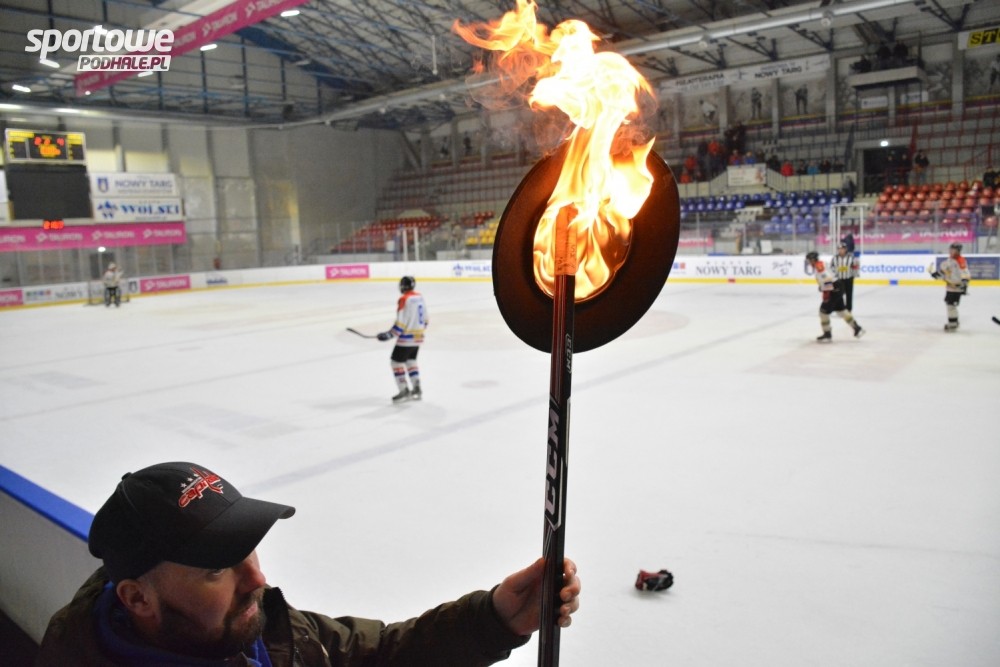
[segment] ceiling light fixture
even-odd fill
[[[821,25],[825,28],[831,27],[833,21],[834,15],[830,10],[825,10],[822,15],[821,21]]]
[[[138,78],[147,77],[155,73],[151,70],[147,70],[139,73],[137,75]]]
[[[20,84],[13,84],[12,87],[13,90],[18,92],[29,93],[31,92],[31,88]]]
[[[61,65],[57,62],[46,58],[41,58],[39,61],[41,64],[55,69],[59,69]]]
[[[286,10],[280,13],[281,18],[289,18],[297,16],[300,14],[300,10],[296,9],[292,9],[290,10]]]
[[[727,23],[716,28],[709,28],[707,32],[691,34],[666,34],[658,39],[648,40],[632,40],[617,47],[616,52],[624,56],[647,54],[663,49],[672,49],[698,43],[704,36],[715,41],[759,31],[770,30],[813,21],[822,21],[824,12],[816,8],[800,11],[790,12],[776,16],[764,14],[756,18],[746,18],[737,24]],[[900,5],[912,5],[914,0],[845,0],[840,4],[832,5],[830,9],[823,10],[834,17],[852,15],[859,13],[884,9]]]
[[[218,45],[214,43],[209,43],[211,44],[206,44],[200,47],[201,52],[202,51],[207,51],[215,49],[219,46]]]

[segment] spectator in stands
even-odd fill
[[[795,91],[794,95],[795,99],[796,111],[797,114],[805,114],[808,109],[808,86],[803,82]]]
[[[681,184],[687,184],[692,183],[693,179],[691,172],[685,165],[682,169],[678,182]]]
[[[926,183],[927,171],[929,164],[929,160],[922,150],[918,150],[913,160],[914,184],[921,185]]]
[[[692,174],[696,171],[698,164],[698,160],[694,154],[690,154],[685,157],[683,164],[684,169],[690,174]]]
[[[834,173],[840,173],[844,171],[844,163],[839,157],[835,157],[832,164],[831,171]]]
[[[992,90],[995,84],[1000,84],[1000,54],[997,54],[991,65],[990,72],[990,80],[989,89]]]
[[[807,166],[806,170],[806,174],[815,176],[820,174],[820,170],[819,165],[816,160],[810,160]]]
[[[735,149],[733,149],[729,156],[728,161],[728,166],[738,166],[744,163],[739,151]]]
[[[800,176],[808,174],[808,163],[804,160],[801,160],[795,174],[800,175]]]
[[[795,169],[791,160],[787,159],[782,163],[780,170],[781,175],[786,177],[790,177],[795,175]]]
[[[747,129],[741,120],[737,122],[733,129],[734,147],[742,154],[746,153],[746,141]]]
[[[851,69],[858,74],[870,72],[872,69],[872,64],[867,55],[863,55],[860,59],[851,65]]]
[[[909,175],[912,168],[912,157],[908,150],[905,149],[900,151],[899,158],[899,176],[898,183],[904,185],[909,183]]]
[[[698,144],[696,153],[700,168],[702,172],[708,172],[710,164],[709,157],[709,142],[703,138]]]
[[[728,157],[733,151],[738,149],[736,138],[736,132],[735,127],[728,127],[723,133],[723,141],[725,153]]]
[[[824,174],[828,174],[831,172],[832,164],[829,158],[824,158],[819,165],[819,169],[820,173]]]
[[[295,514],[295,507],[242,496],[230,482],[203,466],[185,462],[160,463],[125,475],[92,520],[88,542],[91,553],[104,561],[68,604],[54,615],[44,635],[35,664],[44,667],[76,665],[174,665],[328,665],[486,665],[508,658],[511,650],[525,644],[539,625],[543,560],[507,577],[492,590],[473,592],[417,618],[394,624],[352,617],[331,617],[290,607],[280,589],[268,587],[255,549],[274,524]],[[566,628],[579,605],[580,584],[573,562],[564,560],[557,624]],[[298,545],[336,569],[336,555],[316,543]]]
[[[709,167],[707,174],[707,178],[711,179],[723,171],[725,162],[724,153],[724,149],[722,144],[716,136],[708,143]]]
[[[887,152],[884,170],[884,175],[886,184],[891,185],[895,185],[897,182],[899,171],[899,161],[895,149],[891,149]]]
[[[850,176],[845,176],[842,185],[846,202],[851,202],[854,200],[856,192],[856,185]],[[849,246],[850,251],[853,252],[853,237],[851,237],[851,242]]]
[[[767,167],[771,170],[780,173],[782,169],[782,164],[776,153],[772,153],[768,158],[766,162]]]
[[[889,68],[891,57],[891,52],[887,44],[883,42],[878,48],[876,54],[875,70],[883,70]]]
[[[748,151],[743,157],[743,164],[748,165],[753,165],[757,163],[757,159],[753,151]]]
[[[759,89],[755,87],[751,92],[751,119],[758,119],[762,117],[762,94]]]
[[[1000,173],[992,165],[987,168],[982,177],[983,187],[992,187],[995,189],[1000,186]]]
[[[892,54],[892,67],[903,67],[908,64],[909,58],[908,48],[902,41],[897,41],[894,46]]]

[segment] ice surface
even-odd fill
[[[574,359],[566,551],[579,565],[585,589],[573,627],[561,633],[562,664],[590,666],[994,666],[1000,663],[1000,402],[1000,328],[989,319],[1000,312],[1000,290],[974,288],[961,305],[962,330],[946,335],[943,288],[858,286],[855,313],[869,334],[859,341],[835,318],[833,344],[818,346],[818,294],[808,285],[702,284],[670,283],[645,318],[621,338]],[[65,306],[0,312],[0,435],[3,464],[93,513],[123,473],[163,460],[193,460],[216,470],[246,493],[298,506],[296,517],[278,524],[259,549],[266,574],[301,609],[399,620],[476,588],[488,588],[541,553],[549,356],[524,346],[502,323],[488,283],[420,282],[430,307],[431,329],[419,358],[425,398],[419,403],[391,406],[390,344],[352,336],[346,326],[373,333],[390,327],[397,294],[393,283],[336,283],[218,290],[135,299],[120,308]],[[665,594],[638,593],[632,586],[639,569],[671,569],[677,583]],[[534,640],[506,664],[536,665]]]

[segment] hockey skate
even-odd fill
[[[419,384],[416,384],[410,392],[409,396],[411,400],[421,400],[422,394],[421,388]]]
[[[855,324],[854,327],[854,336],[855,338],[859,338],[863,336],[865,334],[865,330],[859,325]]]
[[[956,331],[959,327],[959,323],[956,321],[950,321],[944,325],[944,331],[948,332],[952,332]]]
[[[411,395],[409,388],[402,388],[399,393],[392,397],[392,403],[399,403],[405,401],[409,399]]]
[[[822,343],[827,343],[832,342],[832,333],[828,331],[822,334],[822,335],[816,338],[817,342]]]

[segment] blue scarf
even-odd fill
[[[94,612],[97,616],[99,637],[103,647],[123,665],[131,667],[221,667],[231,663],[224,659],[204,659],[181,655],[145,644],[131,629],[127,613],[120,604],[114,592],[113,585],[108,583],[97,602]],[[254,643],[242,652],[251,667],[273,667],[262,638],[258,636]]]

